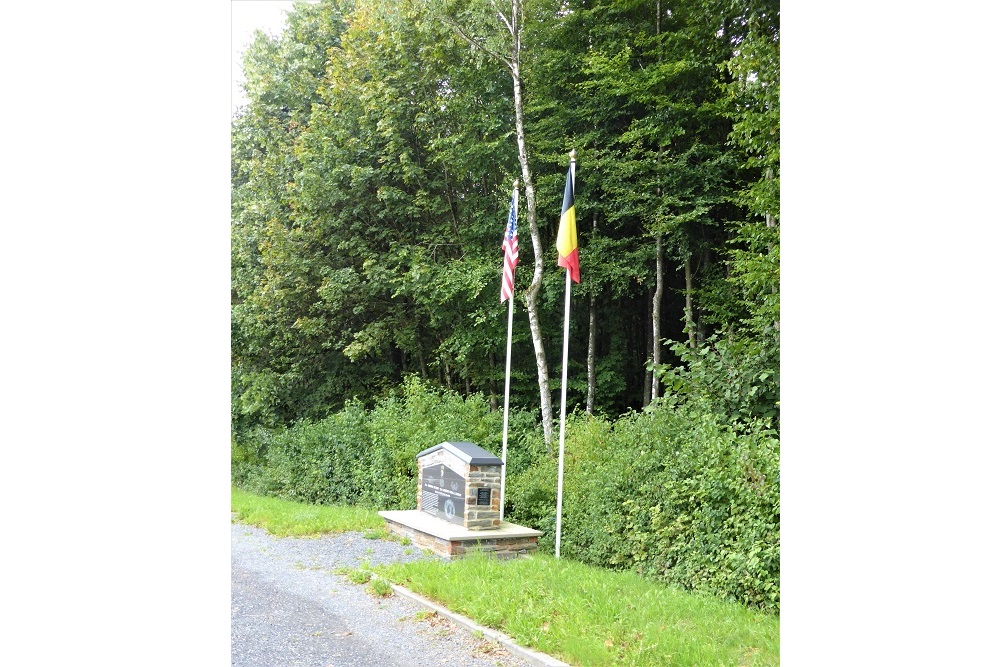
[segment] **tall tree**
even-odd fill
[[[233,419],[238,428],[255,423],[274,425],[306,414],[326,411],[329,402],[353,383],[351,369],[341,365],[336,372],[323,373],[335,359],[325,355],[317,338],[308,336],[302,318],[308,315],[311,288],[308,266],[302,261],[294,211],[287,187],[299,166],[293,147],[308,118],[312,104],[319,100],[316,87],[323,74],[326,48],[337,44],[345,27],[339,5],[328,0],[318,5],[303,6],[289,14],[288,26],[282,36],[273,39],[260,32],[245,55],[244,68],[249,105],[239,111],[233,122],[232,266],[233,286],[232,338],[233,370]],[[335,389],[328,385],[330,377],[338,378],[343,385]]]
[[[545,443],[551,445],[554,433],[549,374],[539,312],[539,299],[543,278],[543,251],[537,216],[535,182],[531,169],[526,130],[523,95],[524,87],[521,65],[524,13],[523,0],[511,0],[509,14],[492,0],[487,8],[483,3],[460,1],[438,3],[438,10],[446,22],[464,39],[476,49],[502,64],[510,73],[513,89],[514,123],[520,169],[525,192],[526,210],[534,254],[532,280],[525,294],[525,300],[535,357],[540,400],[541,418]]]
[[[279,39],[261,38],[246,59],[249,104],[233,122],[233,423],[274,425],[335,410],[354,395],[373,400],[413,372],[464,392],[494,392],[502,377],[503,309],[495,294],[500,278],[500,239],[512,179],[526,183],[522,222],[531,232],[534,272],[519,273],[518,288],[528,307],[529,328],[515,334],[512,402],[524,406],[542,404],[542,431],[553,440],[546,348],[559,339],[561,274],[550,270],[569,148],[578,149],[577,209],[592,222],[580,231],[582,281],[573,297],[590,303],[590,317],[572,322],[568,404],[611,414],[644,405],[662,392],[661,369],[718,354],[719,368],[739,367],[748,379],[744,387],[749,413],[765,414],[776,395],[779,304],[778,15],[773,0],[680,0],[668,6],[660,0],[421,0],[334,2],[298,5]],[[723,387],[722,374],[703,366],[704,387]],[[663,339],[685,340],[684,350],[660,347]]]

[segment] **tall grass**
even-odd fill
[[[357,506],[325,506],[309,505],[276,498],[258,496],[233,487],[231,491],[231,507],[237,521],[261,527],[278,536],[300,536],[349,531],[362,531],[384,527],[384,522],[374,509]]]
[[[537,555],[531,558],[502,561],[486,556],[469,557],[455,562],[423,561],[375,568],[382,576],[511,636],[514,640],[575,665],[602,666],[632,665],[646,667],[657,665],[695,666],[726,665],[753,667],[779,664],[779,622],[776,616],[748,609],[740,604],[645,579],[632,572],[616,572],[546,555]]]

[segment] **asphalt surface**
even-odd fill
[[[429,615],[423,606],[398,596],[375,598],[366,591],[366,586],[350,582],[339,568],[428,558],[416,549],[387,541],[366,539],[359,532],[316,538],[277,538],[256,527],[233,523],[231,545],[231,651],[233,667],[426,667],[446,665],[469,667],[521,667],[527,664],[487,638],[477,637],[438,615]]]

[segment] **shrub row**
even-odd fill
[[[674,405],[620,419],[613,424],[597,420],[581,429],[564,474],[575,481],[566,485],[563,522],[567,556],[589,563],[634,570],[650,577],[736,599],[748,605],[775,611],[779,608],[779,564],[780,529],[778,440],[768,429],[750,427],[737,434],[712,413],[694,410],[690,405]]]
[[[613,421],[584,415],[571,415],[566,432],[561,555],[595,565],[636,571],[648,577],[740,601],[749,606],[777,612],[780,604],[779,563],[779,445],[776,433],[761,423],[742,424],[738,433],[711,411],[692,402],[665,401],[642,413],[632,413]],[[321,422],[303,422],[279,432],[258,431],[234,450],[233,482],[251,492],[317,504],[362,504],[382,509],[413,509],[416,501],[416,453],[443,440],[470,440],[500,455],[503,418],[480,396],[465,398],[410,379],[398,395],[385,399],[368,412],[357,402]],[[543,441],[533,413],[512,410],[508,451],[506,519],[545,531],[539,549],[554,551],[557,460]]]
[[[234,484],[251,492],[315,504],[362,504],[381,509],[411,509],[416,503],[416,455],[423,449],[446,440],[469,440],[499,454],[502,444],[502,415],[492,411],[481,394],[465,398],[410,378],[401,387],[399,392],[380,401],[372,410],[366,411],[359,402],[351,402],[341,411],[321,421],[302,421],[287,429],[274,431],[258,429],[249,433],[233,449],[232,475]],[[536,439],[532,415],[512,410],[510,431],[517,442],[517,454],[508,457],[508,470],[523,470],[531,464],[522,443]]]

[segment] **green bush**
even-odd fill
[[[233,482],[251,492],[316,504],[362,504],[383,509],[413,509],[416,503],[416,454],[445,440],[470,441],[499,454],[502,443],[502,414],[490,412],[488,402],[480,395],[464,398],[411,377],[406,380],[396,393],[383,399],[368,413],[359,402],[350,402],[343,410],[321,421],[302,421],[284,430],[268,431],[260,428],[252,433],[238,451],[234,445]],[[518,446],[512,461],[522,469],[531,464]],[[512,411],[512,423],[532,424],[531,415],[521,415]],[[533,442],[529,436],[517,435],[516,442]],[[257,452],[252,458],[245,452]]]
[[[420,451],[444,441],[471,441],[499,455],[502,441],[502,415],[490,412],[488,402],[479,393],[465,398],[456,393],[432,386],[412,375],[403,384],[397,393],[380,401],[370,413],[369,421],[372,441],[371,462],[371,482],[366,498],[375,506],[399,509],[411,509],[416,507],[416,456]]]
[[[358,402],[348,403],[343,410],[319,422],[303,421],[286,430],[271,433],[259,431],[256,435],[259,446],[264,452],[264,463],[253,470],[247,477],[245,485],[249,491],[306,503],[326,505],[339,503],[356,504],[364,481],[363,473],[351,464],[362,459],[370,447],[365,411]]]
[[[543,532],[538,542],[539,551],[554,554],[555,519],[557,488],[557,460],[550,456],[541,456],[529,467],[518,473],[509,470],[506,479],[505,520],[534,528]],[[510,447],[507,456],[512,459]]]
[[[666,392],[672,393],[680,399],[698,405],[700,411],[707,409],[721,416],[725,421],[741,426],[757,421],[767,422],[780,429],[780,350],[775,337],[757,339],[736,335],[725,337],[714,335],[707,339],[705,344],[692,351],[685,343],[673,342],[670,349],[682,360],[683,366],[658,369]]]
[[[234,433],[231,437],[231,482],[240,487],[245,487],[252,472],[264,462],[257,449],[259,442],[256,446],[253,439],[245,438],[238,438]]]
[[[650,577],[735,599],[751,606],[772,611],[779,610],[779,489],[778,442],[772,430],[753,422],[739,434],[713,414],[687,405],[663,403],[643,413],[631,414],[612,424],[596,419],[576,420],[567,438],[562,541],[562,554],[592,564],[636,571]]]

